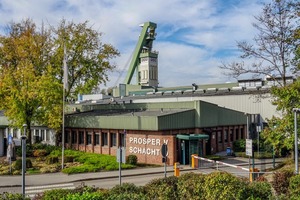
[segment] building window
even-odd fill
[[[111,140],[111,144],[110,142],[111,147],[116,146],[117,146],[117,140],[116,133],[112,133],[110,134]]]
[[[240,133],[239,134],[239,129],[238,128],[235,130],[236,136],[235,140],[238,140],[239,135]]]
[[[79,144],[84,144],[84,132],[83,131],[79,131]]]
[[[234,130],[230,130],[229,133],[230,137],[230,141],[233,142],[234,138],[233,137],[233,132],[232,131]]]
[[[64,143],[68,143],[69,141],[69,131],[65,131],[64,142]]]
[[[46,141],[50,141],[50,134],[51,134],[50,130],[46,130]]]
[[[44,141],[45,139],[45,130],[41,130],[41,141]]]
[[[228,130],[225,130],[224,133],[224,142],[228,142]]]
[[[221,132],[217,132],[218,138],[218,143],[222,143],[222,136]]]
[[[15,138],[17,138],[17,131],[19,130],[15,129],[12,129],[14,139]],[[22,135],[25,133],[21,134]]]
[[[94,145],[99,145],[100,143],[100,135],[97,133],[95,133],[94,136]]]
[[[77,132],[76,131],[72,131],[72,144],[76,144],[77,142]]]
[[[241,128],[239,133],[241,137],[240,139],[244,139],[244,128]]]
[[[86,135],[87,139],[86,137],[87,145],[93,144],[92,143],[92,133],[89,133]]]
[[[102,133],[102,146],[107,146],[108,144],[108,133]]]
[[[125,147],[126,143],[125,142],[125,134],[124,133],[120,133],[120,146],[121,146]]]

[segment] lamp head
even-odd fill
[[[27,138],[27,136],[26,135],[22,135],[21,138],[22,140],[26,140]]]

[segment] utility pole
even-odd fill
[[[297,113],[300,112],[300,109],[298,108],[293,108],[294,116],[294,129],[295,145],[295,170],[296,176],[299,172],[298,165],[298,135],[297,131],[298,133],[297,128]]]

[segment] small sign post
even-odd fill
[[[121,163],[125,163],[124,164],[126,163],[125,154],[125,148],[120,146],[118,149],[117,154],[117,162],[119,162],[119,183],[121,186]]]
[[[168,152],[167,144],[164,143],[161,148],[161,153],[163,158],[162,159],[163,163],[164,161],[164,171],[165,179],[167,175],[166,168],[166,164],[167,160]]]
[[[246,155],[251,156],[252,156],[252,139],[246,139]]]

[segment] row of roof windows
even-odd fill
[[[223,87],[225,88],[211,88],[203,89],[191,90],[193,89],[188,90],[184,90],[168,91],[161,91],[153,92],[155,91],[147,92],[146,95],[164,95],[183,94],[200,93],[205,93],[222,92],[241,91],[250,91],[263,90],[267,90],[271,88],[271,86],[270,85],[266,85],[264,86],[257,86],[241,87],[241,86],[229,88]]]

